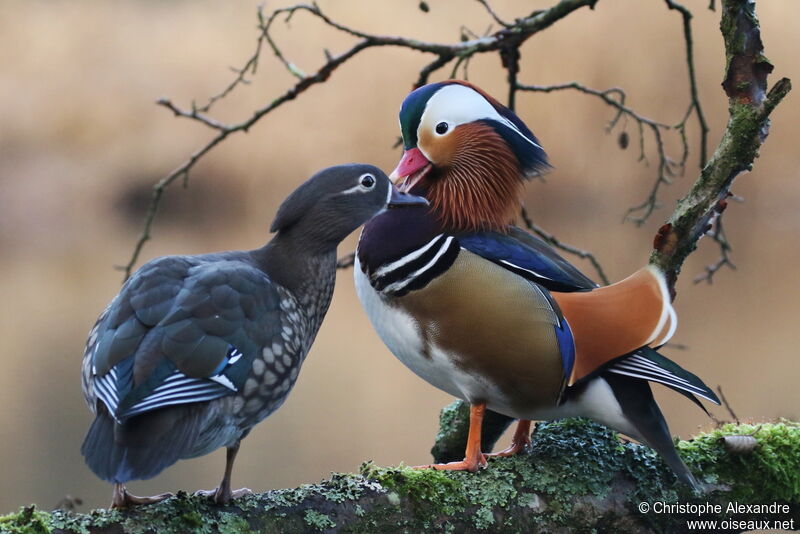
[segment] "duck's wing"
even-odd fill
[[[462,247],[513,272],[518,275],[535,282],[551,291],[569,292],[590,290],[596,288],[597,284],[566,260],[554,251],[552,247],[542,240],[516,227],[510,227],[507,234],[489,231],[460,234],[456,236]]]
[[[194,257],[167,257],[147,264],[124,287],[97,324],[87,347],[94,397],[104,403],[109,413],[119,422],[139,414],[168,406],[207,401],[237,392],[244,384],[256,355],[280,333],[280,299],[276,288],[263,272],[242,260],[199,262]]]

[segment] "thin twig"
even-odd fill
[[[201,113],[208,113],[216,102],[226,97],[240,85],[250,83],[246,78],[247,74],[255,75],[257,68],[263,43],[266,37],[266,33],[262,31],[259,34],[254,52],[246,62],[244,66],[240,68],[231,68],[237,75],[221,92],[211,97],[205,105],[201,107],[197,107],[193,105],[193,109]],[[264,26],[263,5],[260,5],[257,11],[260,29]]]
[[[601,265],[592,252],[586,251],[565,243],[560,240],[554,235],[546,231],[533,222],[524,206],[522,205],[520,214],[524,225],[531,231],[553,246],[570,254],[575,255],[590,262],[605,286],[610,283]]]
[[[517,77],[519,70],[519,63],[520,55],[519,46],[510,46],[501,50],[500,54],[502,65],[507,70],[507,82],[509,87],[508,100],[508,108],[515,111],[515,98],[518,87]]]
[[[691,26],[692,13],[686,8],[673,0],[665,0],[669,9],[679,11],[683,20],[683,25],[684,39],[686,47],[686,58],[690,89],[690,94],[691,102],[687,112],[687,117],[677,126],[682,128],[693,109],[697,116],[701,134],[699,160],[699,168],[703,168],[707,160],[708,147],[707,149],[709,128],[706,121],[701,105],[698,94],[694,56],[692,31]]]
[[[417,88],[427,84],[430,76],[433,72],[443,67],[452,60],[454,56],[450,55],[439,55],[435,60],[428,64],[420,70],[419,76],[413,87]],[[463,58],[459,58],[459,62],[462,61]],[[459,63],[455,64],[457,69]]]
[[[545,29],[581,7],[593,7],[597,0],[561,0],[549,9],[536,12],[528,17],[517,19],[512,26],[503,28],[491,35],[450,44],[426,42],[410,38],[374,35],[351,28],[335,21],[329,17],[315,4],[300,4],[274,10],[265,18],[262,9],[258,11],[259,27],[260,31],[255,50],[241,69],[234,69],[236,76],[221,92],[211,97],[206,105],[199,107],[193,103],[190,110],[181,109],[167,98],[159,99],[158,104],[168,109],[177,116],[196,121],[217,131],[216,135],[182,164],[154,185],[150,204],[145,217],[142,230],[128,263],[120,269],[125,271],[125,280],[129,277],[140,256],[143,246],[151,238],[151,230],[164,189],[180,178],[187,182],[191,170],[198,160],[233,133],[246,132],[264,116],[297,96],[312,86],[326,81],[336,68],[367,48],[383,46],[396,46],[421,52],[434,54],[438,57],[421,71],[419,80],[426,80],[428,75],[454,58],[469,58],[476,54],[497,51],[512,46],[517,46],[529,37]],[[270,34],[270,29],[280,15],[286,23],[298,12],[306,12],[320,19],[328,26],[360,39],[357,43],[345,52],[335,57],[326,51],[326,62],[312,74],[306,74],[285,56]],[[297,82],[278,97],[254,112],[244,121],[232,124],[225,124],[207,115],[214,103],[228,95],[237,87],[248,82],[246,75],[255,73],[265,41],[268,43],[278,60],[297,78]]]
[[[719,270],[726,266],[735,271],[737,266],[731,261],[730,254],[732,248],[727,239],[722,220],[722,214],[716,216],[713,230],[708,234],[718,246],[720,251],[720,257],[713,263],[705,267],[704,272],[696,276],[693,281],[696,284],[705,281],[712,285],[714,276]]]
[[[129,261],[122,269],[125,273],[125,279],[129,278],[144,245],[151,237],[150,233],[164,189],[179,178],[188,179],[189,173],[197,161],[230,135],[237,132],[247,132],[260,118],[287,102],[293,99],[313,85],[325,82],[336,68],[362,50],[367,47],[366,41],[361,41],[344,53],[334,57],[320,68],[316,73],[301,80],[280,96],[267,105],[253,112],[249,118],[238,124],[224,126],[218,129],[219,133],[181,165],[159,181],[153,188],[153,192],[142,230]],[[198,120],[192,112],[179,109],[173,105],[169,108],[177,115]]]
[[[355,253],[353,252],[341,257],[337,260],[336,267],[338,269],[347,269],[353,266],[355,262]]]
[[[484,7],[495,22],[506,28],[510,28],[514,26],[513,24],[503,21],[496,13],[490,5],[487,0],[477,0],[480,4],[484,6]]]
[[[719,394],[720,399],[723,405],[729,413],[732,418],[736,423],[737,425],[741,424],[739,419],[735,412],[733,411],[732,407],[728,401],[722,390],[721,385],[718,385],[717,390]]]
[[[518,90],[546,93],[563,90],[575,90],[601,99],[608,105],[616,109],[617,113],[607,126],[606,131],[610,132],[622,116],[632,119],[637,123],[639,130],[640,161],[647,162],[644,146],[644,131],[645,127],[649,129],[654,137],[658,156],[658,165],[655,180],[648,195],[643,202],[628,209],[625,215],[625,220],[629,220],[638,225],[642,225],[658,207],[658,194],[661,186],[670,184],[675,176],[682,172],[682,165],[667,155],[662,135],[662,131],[672,130],[678,127],[650,119],[639,114],[625,105],[625,92],[619,88],[613,88],[602,90],[593,89],[574,81],[572,82],[545,86],[517,84]],[[638,217],[633,215],[642,212]],[[681,136],[684,141],[686,136]]]

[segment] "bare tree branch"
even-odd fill
[[[693,51],[694,43],[692,35],[691,24],[692,14],[688,9],[673,0],[665,0],[669,9],[679,11],[683,20],[684,39],[686,47],[686,58],[690,88],[691,102],[683,121],[676,126],[683,133],[686,122],[694,110],[696,114],[701,132],[699,158],[699,167],[702,169],[707,160],[707,148],[709,128],[703,113],[698,94]]]
[[[660,187],[671,183],[673,178],[683,172],[685,157],[677,161],[667,155],[662,135],[662,130],[678,130],[681,134],[681,140],[684,154],[688,154],[688,147],[683,130],[688,113],[678,125],[671,125],[656,121],[640,115],[624,104],[626,94],[621,88],[613,88],[602,91],[590,88],[574,81],[572,82],[545,86],[517,84],[517,88],[524,91],[549,93],[555,91],[574,90],[600,98],[604,102],[618,111],[615,116],[609,123],[605,131],[610,132],[622,117],[630,118],[638,124],[640,155],[639,160],[647,162],[644,147],[644,129],[648,127],[654,138],[658,156],[657,177],[646,199],[640,204],[629,208],[625,216],[625,220],[630,220],[639,225],[643,224],[658,206],[657,198]],[[642,212],[641,216],[632,216],[638,212]]]
[[[418,84],[424,83],[432,72],[442,67],[455,58],[466,59],[476,54],[503,50],[510,46],[518,46],[528,38],[582,7],[593,7],[597,0],[562,0],[552,7],[517,20],[513,24],[485,37],[448,44],[426,42],[408,38],[376,35],[351,28],[333,20],[315,4],[300,4],[285,8],[276,9],[266,16],[259,10],[259,25],[260,33],[254,53],[241,69],[233,69],[237,74],[233,81],[220,93],[212,97],[206,105],[201,107],[192,106],[191,110],[182,109],[166,98],[159,99],[157,103],[167,108],[177,116],[196,121],[217,131],[216,136],[190,156],[190,158],[154,185],[152,197],[143,224],[143,228],[128,262],[121,268],[125,273],[125,279],[129,278],[145,243],[150,239],[152,227],[164,189],[180,178],[188,183],[189,173],[197,162],[223,140],[233,133],[246,132],[263,117],[287,102],[292,100],[312,86],[326,81],[339,66],[366,49],[383,46],[395,46],[436,55],[436,59],[421,70]],[[297,12],[306,12],[321,20],[330,27],[360,39],[357,43],[343,53],[335,56],[326,53],[326,62],[310,76],[306,74],[286,58],[270,34],[270,29],[280,15],[287,23]],[[269,103],[253,112],[249,118],[234,124],[225,124],[207,115],[213,104],[247,81],[245,75],[255,73],[263,46],[266,40],[279,61],[298,79],[297,83]]]
[[[706,266],[703,273],[695,277],[693,281],[695,283],[705,281],[710,285],[713,281],[714,275],[722,268],[726,266],[735,271],[736,267],[732,261],[729,254],[732,248],[727,239],[723,225],[722,218],[722,213],[718,214],[713,223],[713,229],[707,233],[718,244],[720,251],[720,257],[712,264]]]
[[[727,71],[722,85],[729,99],[729,122],[715,152],[688,193],[680,200],[676,209],[659,231],[654,241],[654,250],[649,261],[665,271],[674,296],[674,285],[684,260],[696,248],[698,240],[706,233],[713,218],[723,210],[733,180],[742,172],[751,169],[755,158],[769,131],[769,115],[791,89],[790,80],[782,78],[767,93],[767,76],[774,68],[764,55],[754,4],[748,0],[724,0],[722,8],[721,30],[725,44]]]
[[[512,28],[514,24],[503,21],[496,13],[487,0],[477,0],[487,11],[494,21],[505,28]]]
[[[347,269],[353,266],[355,262],[355,253],[353,252],[345,255],[337,259],[336,268],[339,269]]]
[[[521,209],[521,217],[526,227],[531,231],[546,241],[554,247],[587,260],[591,263],[603,284],[608,285],[610,282],[597,259],[592,253],[562,242],[554,235],[546,231],[534,223],[530,217],[524,205]]]

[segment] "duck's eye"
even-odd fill
[[[365,174],[360,177],[360,185],[368,189],[374,188],[376,182],[375,177],[370,174]]]
[[[441,122],[436,125],[435,130],[437,134],[441,135],[445,134],[448,130],[449,126],[447,122]]]

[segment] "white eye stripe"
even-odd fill
[[[483,119],[495,120],[510,128],[532,145],[541,149],[542,147],[523,134],[517,125],[502,115],[480,94],[471,88],[457,84],[451,84],[440,89],[430,98],[422,115],[418,129],[418,138],[424,127],[434,131],[439,123],[444,122],[448,123],[448,132],[460,125]]]
[[[365,192],[366,190],[364,187],[359,184],[357,185],[352,187],[341,192],[344,195],[351,194],[359,192]]]
[[[373,190],[377,184],[377,180],[373,173],[366,173],[358,177],[359,182],[358,184],[339,193],[344,195],[351,194],[359,192],[364,193]],[[367,187],[360,182],[367,176],[372,178],[373,182],[371,186]],[[391,195],[391,188],[389,193]]]

